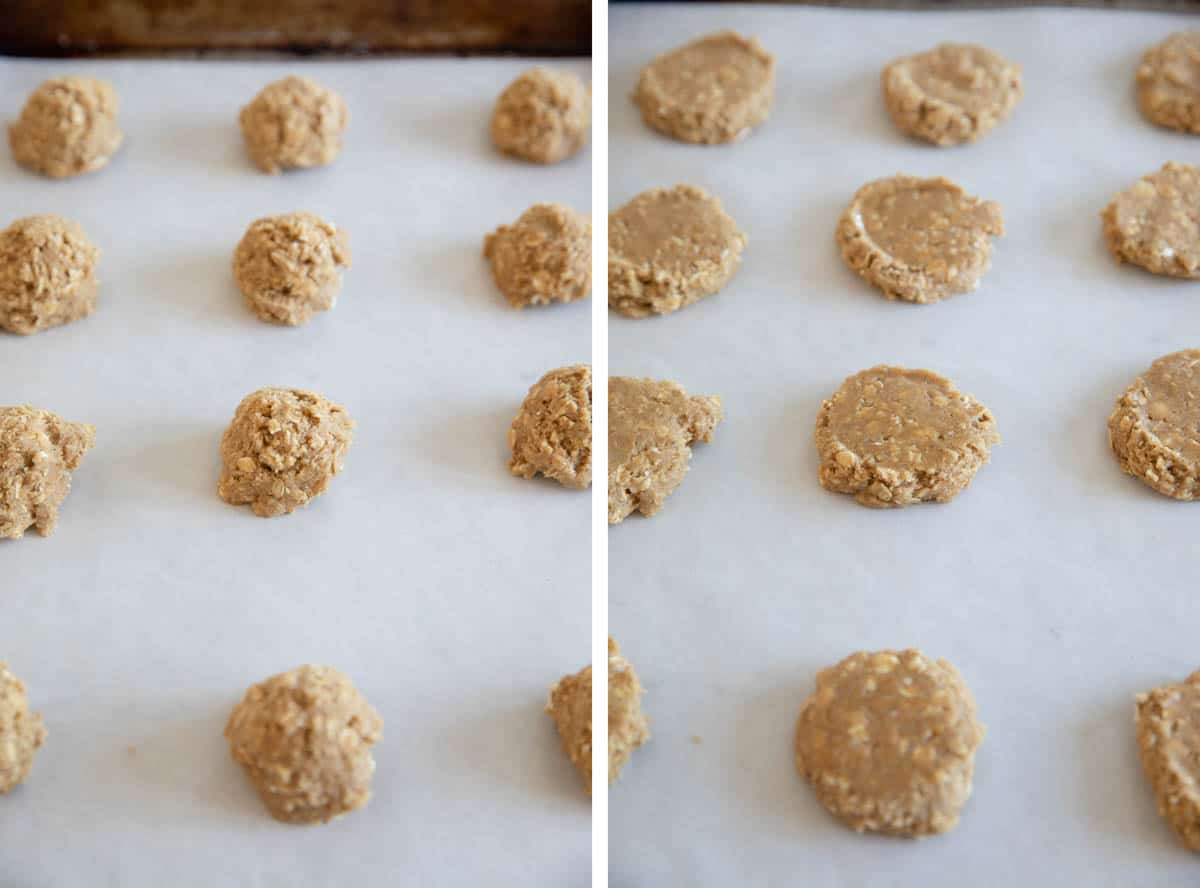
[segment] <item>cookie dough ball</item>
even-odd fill
[[[47,734],[40,714],[29,712],[25,685],[10,672],[6,663],[0,660],[0,795],[6,794],[24,781],[31,771],[35,754],[45,741]]]
[[[860,505],[879,508],[900,507],[922,502],[948,502],[968,486],[978,469],[989,460],[989,448],[1000,441],[992,414],[973,398],[956,390],[952,382],[932,372],[880,365],[848,377],[837,392],[823,404],[817,418],[815,441],[820,460],[819,481],[824,488],[834,492],[852,494]]]
[[[1184,132],[1200,134],[1200,31],[1176,33],[1146,51],[1136,73],[1136,86],[1138,102],[1143,115],[1150,121],[1160,126]]]
[[[510,428],[508,441],[511,452],[510,469],[513,474],[529,480],[539,473],[568,487],[585,489],[590,486],[592,473],[592,381],[590,365],[574,365],[551,370],[531,387]]]
[[[0,233],[0,328],[11,333],[27,335],[87,317],[96,307],[98,287],[95,271],[100,253],[78,223],[53,215],[43,215],[18,219]]]
[[[954,827],[971,792],[975,752],[985,736],[971,693],[955,666],[944,660],[931,661],[918,650],[857,652],[818,674],[815,692],[804,703],[797,723],[795,741],[796,764],[823,806],[851,829],[907,837],[945,833]]]
[[[579,77],[572,73],[536,67],[522,73],[499,95],[490,122],[490,135],[494,144],[501,152],[533,163],[554,164],[566,159],[581,150],[587,142],[590,123],[590,93]]]
[[[724,209],[720,201],[697,186],[679,185],[669,189],[653,189],[644,192],[609,216],[609,307],[626,317],[641,318],[656,314],[667,314],[718,292],[737,272],[747,239]]]
[[[50,536],[56,525],[59,507],[70,493],[72,472],[79,467],[85,453],[94,445],[95,429],[90,425],[68,422],[48,411],[26,406],[22,407],[0,407],[0,539],[20,539],[31,527],[43,536]]]
[[[942,147],[975,141],[1006,119],[1023,94],[1021,69],[990,50],[978,45],[944,43],[929,51],[893,61],[882,72],[882,86],[887,110],[897,128],[906,134]]]
[[[347,232],[311,213],[298,212],[278,216],[261,218],[251,224],[236,249],[233,258],[233,275],[251,309],[260,320],[291,326],[306,324],[315,313],[333,308],[342,285],[342,270],[349,267],[351,261]]]
[[[239,122],[247,149],[252,161],[265,173],[276,174],[285,169],[320,167],[332,163],[341,151],[342,137],[349,117],[346,107],[340,95],[307,78],[290,76],[266,86],[240,113]]]
[[[1200,672],[1195,672],[1182,682],[1166,685],[1138,695],[1135,712],[1136,734],[1143,768],[1156,799],[1159,813],[1170,825],[1182,843],[1192,851],[1200,851],[1200,798],[1194,789],[1200,780]]]
[[[709,144],[730,143],[741,139],[766,120],[774,104],[775,60],[756,39],[743,37],[732,31],[724,31],[700,38],[656,58],[644,68],[632,97],[647,125],[668,136],[685,142]]]
[[[1159,493],[1180,500],[1190,501],[1200,498],[1200,443],[1196,431],[1200,426],[1200,350],[1185,350],[1158,358],[1120,397],[1108,421],[1109,442],[1122,470],[1138,479]]]
[[[710,442],[715,428],[724,417],[719,397],[690,396],[677,383],[643,378],[609,377],[609,433],[608,521],[617,525],[636,510],[649,517],[657,513],[666,499],[682,482],[687,472],[691,456],[691,445],[697,441]]]
[[[333,667],[306,665],[251,686],[240,703],[233,709],[224,732],[234,760],[242,766],[272,816],[283,822],[302,824],[324,823],[365,806],[371,797],[371,784],[375,766],[370,747],[382,738],[383,721],[346,676]]]
[[[835,233],[845,264],[890,299],[926,304],[976,289],[990,265],[991,238],[1005,233],[999,204],[969,196],[956,184],[944,178],[923,179],[906,176],[897,176],[872,182],[860,188],[840,218]]]
[[[1129,262],[1156,274],[1193,279],[1200,279],[1200,218],[1195,209],[1200,203],[1200,167],[1168,162],[1158,172],[1145,176],[1132,186],[1117,194],[1102,213],[1103,230],[1108,247],[1118,262]]]
[[[570,302],[585,298],[591,290],[591,224],[588,218],[559,203],[531,205],[512,225],[503,225],[485,237],[483,254],[490,262],[495,282],[513,307],[522,308],[531,305],[547,305],[554,302]]]
[[[119,108],[118,95],[110,83],[90,77],[68,76],[45,81],[30,95],[17,121],[9,127],[9,142],[14,159],[19,165],[52,178],[70,177],[102,168],[121,146],[123,138],[117,119]]]
[[[248,395],[238,406],[233,420],[221,439],[222,470],[218,488],[220,497],[232,505],[250,505],[256,515],[267,518],[289,513],[325,492],[332,478],[342,470],[344,457],[351,443],[354,423],[344,408],[315,393],[293,389],[265,388]]]

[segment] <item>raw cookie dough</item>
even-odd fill
[[[531,205],[512,225],[502,225],[485,237],[483,254],[490,261],[494,280],[511,305],[517,308],[578,300],[588,296],[591,288],[591,224],[588,218],[559,203]]]
[[[1109,442],[1123,471],[1133,476],[1163,495],[1186,501],[1200,499],[1200,350],[1184,350],[1160,358],[1126,390],[1117,402],[1108,422]]]
[[[1182,682],[1168,685],[1138,695],[1135,710],[1137,740],[1144,771],[1154,793],[1160,815],[1169,823],[1182,843],[1192,851],[1200,851],[1200,701],[1200,672],[1195,672]]]
[[[536,67],[522,73],[499,95],[490,122],[490,136],[495,146],[502,152],[533,163],[546,164],[557,163],[577,153],[587,142],[591,108],[589,90],[575,73]]]
[[[631,664],[620,654],[617,644],[610,638],[608,642],[609,783],[614,782],[634,751],[649,739],[648,719],[641,709],[641,700],[644,690]],[[591,794],[592,758],[592,670],[590,664],[575,674],[566,676],[553,686],[545,710],[554,720],[565,752],[582,775],[586,793]]]
[[[958,392],[950,381],[930,371],[880,365],[850,376],[830,399],[824,401],[817,417],[815,440],[820,462],[818,479],[823,487],[833,492],[853,494],[859,504],[872,507],[898,507],[925,502],[948,502],[968,486],[977,470],[988,461],[989,447],[1000,441],[991,412],[971,397]]]
[[[931,661],[918,650],[855,653],[817,675],[816,690],[804,704],[796,726],[795,745],[796,764],[823,806],[854,831],[913,837],[944,833],[957,824],[961,810],[971,793],[975,752],[985,736],[972,696],[956,667],[944,660]]]
[[[724,211],[719,200],[698,187],[679,185],[669,189],[653,189],[643,192],[610,216],[608,274],[610,308],[627,317],[637,318],[670,313],[719,291],[736,273],[747,238]]]
[[[36,752],[45,741],[47,734],[40,714],[29,712],[25,686],[9,669],[5,661],[0,661],[0,795],[6,794],[24,781],[30,772]]]
[[[290,76],[267,85],[240,113],[239,122],[247,149],[252,160],[263,172],[275,174],[284,169],[319,167],[332,163],[340,152],[348,117],[346,106],[339,95],[307,78]]]
[[[1200,219],[1195,208],[1200,204],[1200,167],[1168,162],[1158,172],[1145,176],[1133,185],[1117,194],[1102,213],[1103,229],[1108,247],[1117,260],[1138,265],[1155,274],[1194,279],[1200,278]]]
[[[49,411],[25,407],[0,407],[0,539],[19,539],[32,527],[42,536],[49,536],[55,528],[59,507],[71,491],[71,472],[78,468],[86,451],[94,445],[95,429],[90,425],[67,422]]]
[[[260,320],[292,326],[302,325],[310,320],[314,313],[332,309],[342,285],[342,269],[350,266],[351,259],[346,231],[310,213],[297,212],[278,216],[261,218],[251,224],[235,250],[232,263],[234,277],[249,306]]]
[[[568,487],[585,488],[590,487],[592,472],[592,381],[590,365],[573,365],[549,371],[531,387],[509,430],[508,441],[511,452],[510,469],[513,474],[529,480],[539,473]]]
[[[250,505],[257,516],[270,517],[291,513],[325,491],[331,479],[342,470],[344,456],[350,445],[355,424],[344,408],[314,393],[294,389],[266,388],[249,394],[239,405],[232,422],[222,437],[220,450],[223,464],[218,489],[220,497],[232,505]]]
[[[70,177],[102,168],[122,144],[123,136],[117,121],[119,102],[117,94],[110,83],[90,77],[69,76],[46,80],[29,97],[18,120],[9,127],[9,143],[14,159],[19,165],[52,178]]]
[[[990,265],[991,237],[1005,233],[999,204],[967,195],[960,186],[944,178],[921,179],[902,175],[870,182],[859,189],[839,220],[835,234],[845,263],[889,299],[928,304],[975,289]]]
[[[1200,134],[1200,31],[1178,32],[1146,51],[1136,74],[1137,99],[1143,115],[1157,125],[1180,131]]]
[[[1007,118],[1023,94],[1021,69],[990,50],[978,45],[943,43],[929,51],[895,60],[883,70],[881,80],[887,110],[897,128],[906,134],[943,147],[977,140]]]
[[[98,287],[95,271],[100,253],[77,223],[54,215],[43,215],[18,219],[0,233],[0,328],[12,333],[27,335],[84,318],[92,313],[96,306]]]
[[[367,805],[371,795],[371,784],[375,766],[370,747],[382,738],[383,721],[345,675],[333,667],[305,665],[289,672],[279,674],[249,688],[241,702],[233,709],[224,732],[234,760],[241,765],[273,817],[284,822],[302,824],[324,823]]]
[[[657,513],[665,500],[684,480],[691,456],[691,445],[696,441],[710,442],[715,428],[724,417],[720,397],[689,396],[677,383],[644,378],[609,377],[609,433],[608,521],[617,525],[636,510],[649,517]]]
[[[722,31],[698,39],[657,57],[644,68],[632,97],[647,125],[675,139],[693,143],[716,144],[740,140],[767,119],[774,103],[775,59],[755,38],[747,39],[732,31]]]

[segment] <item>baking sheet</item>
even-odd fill
[[[552,366],[589,360],[588,303],[516,313],[494,288],[480,251],[483,235],[541,199],[590,208],[590,154],[548,169],[508,160],[490,150],[485,129],[495,95],[532,60],[439,59],[336,62],[0,62],[4,118],[13,119],[28,92],[45,77],[69,71],[103,75],[120,91],[127,144],[108,170],[75,181],[51,182],[25,173],[0,151],[4,223],[19,215],[54,212],[79,220],[102,250],[100,310],[87,321],[28,338],[0,337],[1,404],[32,403],[97,426],[97,446],[84,460],[53,537],[0,544],[0,655],[26,683],[51,732],[27,784],[0,801],[0,886],[195,886],[589,884],[589,805],[542,709],[548,684],[589,659],[588,495],[508,475],[506,430],[529,385]],[[287,827],[270,820],[228,753],[222,732],[228,712],[250,683],[305,662],[330,663],[347,672],[386,720],[370,807],[324,828]],[[217,499],[218,440],[243,395],[266,384],[311,388],[345,405],[359,426],[343,472],[309,509],[265,521]],[[248,312],[230,276],[230,255],[250,220],[296,209],[311,209],[348,229],[354,258],[337,308],[298,330],[263,325]],[[238,109],[263,85],[292,71],[312,76],[343,94],[351,114],[344,153],[333,167],[270,178],[245,159],[236,122]],[[555,60],[587,78],[587,62]]]
[[[666,318],[633,321],[610,315],[611,371],[676,379],[693,393],[722,395],[727,415],[712,444],[696,446],[687,480],[652,521],[632,517],[610,532],[611,628],[644,680],[654,739],[637,754],[610,795],[612,885],[1182,885],[1196,882],[1195,863],[1158,817],[1137,759],[1132,723],[1134,694],[1197,669],[1196,507],[1163,498],[1119,471],[1108,449],[1105,422],[1120,391],[1157,356],[1199,344],[1200,289],[1113,263],[1103,244],[1098,215],[1113,193],[1169,160],[1197,162],[1200,140],[1148,125],[1136,109],[1131,81],[1142,49],[1196,20],[1166,15],[1058,10],[903,14],[739,6],[735,8],[647,6],[613,9],[610,19],[610,197],[617,207],[644,188],[690,182],[712,190],[749,236],[743,269],[723,293]],[[817,670],[856,650],[910,645],[956,662],[972,687],[989,734],[978,756],[974,794],[953,834],[916,843],[857,837],[827,816],[793,768],[791,730]],[[812,429],[819,404],[851,373],[881,362],[932,368],[993,409],[1003,441],[971,487],[951,504],[878,513],[818,487]],[[930,307],[888,303],[843,265],[832,237],[836,219],[859,185],[897,172],[949,176],[974,194],[1002,201],[1008,234],[996,242],[992,268],[976,292]],[[628,98],[641,66],[657,53],[723,26],[758,36],[778,57],[778,101],[770,121],[739,145],[695,148],[645,129]],[[903,139],[883,110],[877,77],[886,61],[948,39],[982,42],[1024,66],[1026,95],[1010,120],[974,146],[941,150]]]

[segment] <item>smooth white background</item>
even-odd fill
[[[494,98],[529,60],[443,60],[367,62],[1,62],[0,115],[11,121],[30,89],[54,73],[85,72],[111,79],[121,95],[126,146],[107,170],[74,181],[52,182],[24,172],[0,151],[0,204],[4,218],[54,212],[79,220],[103,251],[99,310],[83,322],[28,338],[0,336],[0,404],[34,404],[97,426],[97,446],[84,460],[54,536],[0,543],[0,655],[25,682],[51,733],[27,784],[0,800],[0,885],[7,886],[578,885],[589,884],[589,804],[542,708],[549,684],[589,659],[588,494],[508,475],[506,432],[527,388],[547,369],[589,359],[588,304],[514,312],[495,289],[480,251],[483,235],[543,199],[590,209],[589,155],[546,169],[507,159],[491,151],[485,129]],[[228,712],[250,683],[305,662],[332,663],[350,675],[387,721],[370,806],[330,826],[298,829],[271,821],[227,752],[222,732]],[[309,509],[267,521],[217,499],[218,439],[242,396],[267,384],[311,388],[346,406],[360,425],[344,471]],[[228,270],[232,251],[251,219],[298,209],[310,209],[349,229],[353,258],[337,308],[297,330],[263,325],[248,312]],[[342,93],[351,113],[344,152],[331,168],[269,178],[245,159],[236,122],[238,109],[269,81],[298,70]],[[588,78],[587,63],[555,61]]]
[[[1119,472],[1107,446],[1105,422],[1117,396],[1156,356],[1200,344],[1200,286],[1116,266],[1103,245],[1098,214],[1114,193],[1167,160],[1200,160],[1200,139],[1153,128],[1137,112],[1131,83],[1142,49],[1195,21],[1166,15],[1055,11],[896,14],[788,8],[613,8],[610,19],[610,195],[615,208],[645,188],[687,182],[712,190],[750,237],[742,271],[721,294],[669,317],[636,321],[610,316],[611,373],[675,378],[693,393],[722,395],[727,415],[712,444],[696,446],[688,479],[651,521],[632,516],[610,533],[611,630],[643,677],[654,739],[636,754],[609,799],[613,886],[1187,885],[1196,882],[1196,863],[1159,819],[1138,763],[1132,725],[1134,694],[1197,669],[1196,506],[1167,500]],[[989,733],[977,759],[975,792],[953,834],[916,843],[856,836],[827,816],[793,768],[791,730],[817,670],[855,650],[911,645],[957,663],[973,689]],[[939,370],[993,409],[1003,440],[970,488],[950,504],[879,513],[820,489],[811,435],[818,406],[850,373],[884,362]],[[975,195],[1002,201],[1008,234],[995,244],[992,269],[976,292],[931,307],[889,303],[842,264],[832,235],[836,219],[859,185],[897,172],[949,176]],[[770,121],[739,145],[704,148],[673,142],[645,128],[628,97],[642,65],[663,50],[727,25],[760,38],[778,57],[778,99]],[[879,96],[879,71],[887,61],[945,39],[982,42],[1024,66],[1026,96],[1009,121],[975,145],[937,150],[894,132]]]

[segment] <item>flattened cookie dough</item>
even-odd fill
[[[267,85],[240,113],[239,122],[249,157],[264,172],[277,175],[281,170],[324,166],[333,162],[342,149],[342,136],[348,121],[348,112],[341,96],[306,77],[290,76]]]
[[[1139,107],[1146,118],[1157,125],[1184,132],[1200,134],[1200,31],[1178,32],[1146,51],[1136,74],[1136,84]]]
[[[218,487],[219,496],[232,505],[250,505],[256,516],[271,517],[291,513],[325,491],[333,477],[342,470],[344,457],[351,443],[354,423],[344,408],[314,393],[294,389],[266,388],[250,394],[239,404],[232,422],[223,435],[221,442],[222,470]]]
[[[84,455],[95,443],[95,429],[91,425],[67,422],[55,414],[45,410],[26,406],[22,407],[0,407],[0,539],[20,539],[28,529],[34,528],[41,536],[50,536],[57,523],[58,509],[70,492],[72,473],[81,463]]]
[[[1005,233],[999,204],[967,195],[960,186],[944,178],[923,179],[902,175],[870,182],[859,189],[839,219],[835,237],[846,265],[890,299],[926,304],[976,289],[990,265],[991,238]]]
[[[676,383],[645,378],[609,377],[609,433],[608,519],[610,524],[618,524],[636,510],[648,517],[658,513],[666,498],[684,481],[691,455],[691,445],[697,441],[709,442],[723,415],[721,400],[717,397],[690,396]]]
[[[1103,229],[1108,248],[1119,262],[1129,262],[1156,274],[1193,279],[1200,279],[1200,218],[1195,210],[1200,203],[1200,167],[1168,162],[1158,172],[1145,176],[1133,185],[1117,194],[1102,213]]]
[[[1184,681],[1160,687],[1138,695],[1135,710],[1135,725],[1142,766],[1156,798],[1159,813],[1170,825],[1182,843],[1191,851],[1200,851],[1200,760],[1200,672],[1195,672]]]
[[[692,143],[715,144],[740,140],[766,120],[774,104],[775,60],[756,39],[743,37],[732,31],[723,31],[706,36],[659,56],[644,68],[632,97],[648,126],[675,139]]]
[[[906,134],[943,147],[977,140],[1007,118],[1023,94],[1021,69],[985,47],[969,44],[943,43],[929,51],[895,60],[883,70],[881,80],[887,110],[896,127]]]
[[[485,237],[483,253],[490,262],[494,280],[511,305],[517,308],[580,300],[589,295],[591,287],[591,224],[588,218],[559,203],[531,205],[512,225],[503,225]]]
[[[577,75],[569,72],[536,67],[522,73],[499,95],[490,122],[490,135],[494,145],[503,153],[534,163],[555,164],[572,156],[586,146],[590,124],[590,92]]]
[[[643,192],[609,217],[609,307],[626,317],[639,318],[670,313],[721,290],[741,265],[741,255],[747,240],[717,199],[698,187],[679,185],[669,189],[654,189]]]
[[[1127,389],[1117,402],[1108,422],[1109,442],[1122,470],[1138,479],[1159,493],[1180,500],[1190,501],[1200,498],[1200,349],[1176,352],[1160,358]]]
[[[539,473],[568,487],[585,489],[590,486],[592,475],[592,385],[591,368],[587,365],[573,365],[549,371],[531,387],[509,430],[508,441],[511,451],[510,472],[529,480]]]
[[[36,753],[47,737],[41,715],[29,711],[25,685],[8,669],[7,663],[0,661],[0,796],[8,793],[25,780],[31,771]]]
[[[105,166],[122,145],[123,136],[118,124],[119,99],[111,83],[90,77],[68,76],[45,81],[29,97],[18,120],[9,127],[9,143],[15,161],[21,166],[52,178],[65,178],[97,170]]]
[[[824,401],[817,418],[815,440],[820,460],[819,481],[824,488],[834,492],[852,494],[860,505],[880,508],[899,507],[926,502],[948,502],[969,485],[976,471],[989,460],[989,448],[1000,441],[994,418],[986,408],[970,396],[958,392],[950,381],[930,371],[880,365],[850,376],[830,399]]]
[[[99,285],[95,273],[100,251],[93,245],[79,224],[55,215],[43,215],[18,219],[0,233],[0,329],[23,336],[85,318],[95,310]]]
[[[859,652],[818,673],[815,691],[802,706],[795,733],[795,764],[825,808],[854,831],[913,837],[944,833],[954,827],[971,792],[975,752],[985,736],[972,696],[956,667],[944,660],[930,660],[918,650]]]
[[[225,731],[233,759],[241,765],[272,816],[283,822],[299,824],[325,823],[368,804],[375,764],[370,747],[382,738],[383,720],[345,675],[332,667],[305,665],[252,686],[231,713]]]

